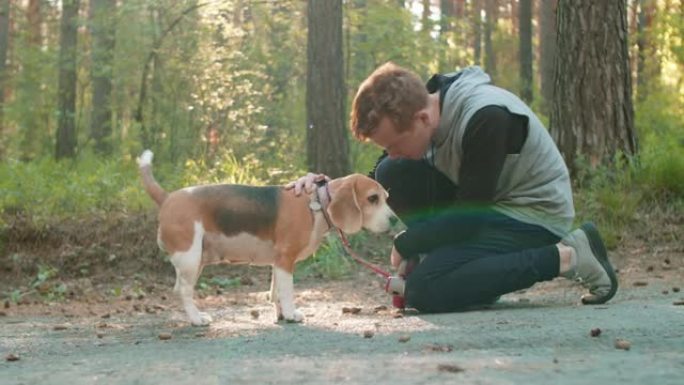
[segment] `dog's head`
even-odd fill
[[[385,232],[390,230],[391,224],[396,217],[387,204],[388,193],[378,182],[366,176],[359,174],[353,174],[342,178],[335,179],[330,182],[331,194],[331,201],[327,208],[328,213],[334,225],[346,233],[353,234],[364,228],[373,232]]]

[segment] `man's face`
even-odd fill
[[[407,130],[399,132],[392,120],[387,117],[382,118],[374,133],[369,137],[372,141],[386,150],[390,158],[402,158],[418,160],[422,158],[426,151],[430,140],[430,134],[426,120],[419,112],[414,118]]]

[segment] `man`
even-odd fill
[[[574,216],[571,186],[567,167],[546,129],[529,107],[513,94],[491,84],[490,77],[478,67],[469,67],[457,73],[433,76],[425,86],[417,75],[392,63],[379,66],[361,85],[352,104],[351,129],[356,139],[369,140],[386,150],[373,171],[374,176],[390,193],[389,204],[407,226],[407,230],[396,236],[391,254],[392,265],[397,267],[402,259],[419,262],[406,278],[405,295],[407,305],[424,312],[444,312],[492,302],[500,296],[559,276],[580,281],[590,292],[581,298],[584,304],[600,304],[612,299],[619,285],[600,236],[592,224],[585,224],[579,229],[569,233]],[[289,185],[297,194],[304,188],[309,192],[318,176],[310,174]]]

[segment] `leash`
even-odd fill
[[[385,280],[384,291],[393,295],[392,303],[395,308],[401,309],[405,309],[405,301],[403,296],[405,285],[405,272],[407,264],[407,261],[402,261],[398,269],[401,273],[399,275],[393,276],[388,272],[362,258],[352,249],[350,244],[344,233],[338,228],[336,228],[345,250],[350,257],[358,263],[374,272]]]
[[[351,247],[350,243],[343,232],[338,228],[336,228],[338,234],[342,242],[344,248],[348,255],[354,260],[358,263],[372,271],[381,277],[386,279],[391,277],[391,274],[383,269],[359,256]]]
[[[393,275],[358,255],[352,248],[350,243],[343,231],[334,225],[329,217],[319,193],[319,189],[325,187],[326,196],[328,203],[332,200],[330,194],[326,180],[316,182],[316,195],[318,206],[313,206],[317,208],[319,207],[330,229],[335,229],[342,243],[344,249],[350,258],[373,272],[385,280],[384,290],[393,295],[393,306],[400,309],[405,309],[405,304],[403,296],[405,280],[406,261],[402,261],[399,267],[399,275]]]

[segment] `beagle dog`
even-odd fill
[[[301,323],[303,316],[294,305],[293,273],[296,262],[306,259],[317,249],[325,233],[334,226],[349,234],[359,232],[363,227],[374,232],[387,232],[395,216],[386,202],[388,194],[380,184],[364,175],[356,174],[332,180],[312,193],[296,196],[293,190],[287,190],[281,186],[253,186],[222,184],[192,186],[168,193],[156,182],[152,173],[152,152],[147,150],[137,159],[145,189],[159,207],[159,223],[157,239],[159,247],[169,255],[176,272],[175,290],[180,296],[184,308],[192,325],[208,325],[212,319],[208,314],[199,311],[193,300],[194,287],[204,266],[221,263],[264,265],[272,265],[271,296],[278,320]]]

